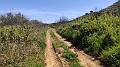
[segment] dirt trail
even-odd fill
[[[76,48],[69,48],[70,52],[71,51],[77,54],[78,55],[78,59],[81,61],[79,62],[82,66],[87,67],[103,67],[103,66],[99,64],[101,63],[97,60],[93,60],[95,59],[85,53],[83,52],[85,51],[81,51],[74,49]],[[63,42],[67,44],[68,48],[69,47],[72,45],[70,42],[64,40],[67,40],[63,38],[59,35],[59,33],[58,35],[54,29],[52,30],[58,39]]]
[[[49,31],[51,30],[48,30],[46,34],[46,44],[45,55],[46,67],[63,67],[61,62],[56,54],[52,45],[51,36],[50,37],[50,32]]]

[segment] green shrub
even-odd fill
[[[0,27],[0,66],[5,67],[13,66],[14,67],[33,67],[37,64],[34,63],[38,63],[36,62],[43,64],[43,66],[45,65],[44,62],[44,50],[46,45],[45,44],[45,35],[46,31],[44,27],[44,29],[39,29],[31,26],[23,25],[14,25],[10,26],[4,26]]]
[[[119,67],[120,65],[120,44],[117,46],[113,46],[115,47],[110,48],[107,50],[105,50],[101,56],[102,60],[108,65],[111,67]]]
[[[99,59],[103,59],[103,60],[106,64],[110,66],[111,63],[113,67],[118,66],[120,64],[119,59],[119,52],[116,52],[120,50],[114,51],[113,47],[116,46],[116,49],[119,47],[115,45],[120,45],[120,17],[112,14],[110,13],[104,13],[100,15],[90,14],[92,15],[83,16],[76,20],[76,19],[69,22],[65,24],[62,24],[58,27],[57,32],[67,39],[67,40],[71,41],[74,45],[75,46],[78,48],[82,49],[88,52],[92,55],[97,56],[95,57],[100,57],[101,55],[103,56]],[[61,27],[64,26],[65,28]],[[110,52],[114,52],[112,53],[111,54]],[[107,51],[109,52],[109,53],[108,54]],[[111,50],[109,51],[107,50]]]

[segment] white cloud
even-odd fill
[[[29,19],[35,19],[35,18],[38,20],[42,20],[44,22],[54,22],[56,19],[57,17],[59,20],[59,17],[64,16],[69,18],[70,19],[77,17],[81,15],[83,15],[84,11],[80,12],[82,11],[72,10],[70,9],[62,11],[47,11],[43,10],[31,9],[25,9],[21,8],[23,9],[19,9],[5,10],[0,10],[0,13],[12,12],[15,13],[20,12],[29,17],[31,18]],[[37,19],[38,17],[39,19]]]
[[[67,16],[71,16],[78,15],[82,12],[75,10],[71,10],[57,11],[46,11],[34,9],[14,9],[10,10],[1,10],[0,13],[11,12],[16,12],[14,13],[20,12],[26,15],[32,16],[33,14],[33,16],[36,15],[49,15],[60,16],[64,15]]]

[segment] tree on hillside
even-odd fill
[[[60,23],[64,23],[68,21],[68,18],[64,16],[60,17],[60,19],[56,22]]]
[[[90,11],[90,13],[93,13],[95,11]]]

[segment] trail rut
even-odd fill
[[[50,34],[50,30],[48,30],[46,34],[46,44],[45,53],[45,57],[46,67],[63,67],[61,62],[56,54],[52,45],[51,37]]]
[[[74,48],[69,48],[69,50],[77,54],[78,55],[78,59],[81,61],[79,62],[82,66],[87,67],[104,67],[100,64],[99,60],[95,60],[90,56],[85,53],[84,52],[84,51],[77,50]],[[54,29],[52,30],[58,39],[63,42],[69,47],[72,45],[70,42],[64,40],[66,39],[62,38],[59,34],[58,35]]]

